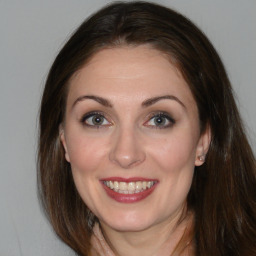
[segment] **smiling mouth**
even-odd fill
[[[120,194],[135,194],[140,193],[153,187],[157,182],[158,181],[143,181],[125,182],[113,181],[115,180],[111,181],[103,181],[103,184],[107,187],[116,192]]]

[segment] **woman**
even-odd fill
[[[46,83],[41,105],[38,162],[39,186],[43,204],[56,233],[80,255],[215,255],[256,255],[256,170],[254,157],[245,135],[232,93],[231,87],[221,60],[211,44],[199,29],[183,16],[171,10],[152,3],[134,2],[130,3],[115,3],[104,8],[83,23],[64,46],[52,66]]]

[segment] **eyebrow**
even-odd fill
[[[146,100],[142,102],[142,106],[145,107],[151,106],[152,105],[161,100],[169,99],[170,100],[174,100],[179,103],[182,107],[186,109],[186,107],[183,102],[176,97],[177,96],[171,95],[162,95],[164,96],[159,96],[147,99]]]
[[[112,105],[108,100],[98,96],[88,95],[84,95],[79,97],[78,97],[73,104],[72,107],[73,108],[77,103],[87,99],[90,99],[95,101],[106,107],[112,107]]]
[[[176,96],[172,95],[162,95],[164,96],[159,96],[147,99],[142,102],[142,107],[148,107],[152,105],[161,100],[169,99],[170,100],[174,100],[179,103],[182,107],[186,109],[186,107],[181,100],[179,100]],[[77,103],[87,99],[90,99],[95,101],[106,107],[112,107],[112,104],[106,99],[99,96],[89,95],[84,95],[79,97],[78,97],[73,104],[72,107],[73,108]]]

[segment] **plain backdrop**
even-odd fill
[[[97,0],[92,1],[80,0],[46,0],[42,1],[34,0],[0,0],[0,132],[0,256],[69,256],[76,255],[56,237],[41,210],[38,203],[36,187],[36,158],[37,136],[37,121],[40,98],[48,71],[57,53],[73,30],[90,14],[111,1]],[[252,147],[256,153],[256,61],[256,0],[169,0],[156,2],[172,7],[188,17],[193,21],[206,33],[217,49],[221,56],[233,85],[240,111],[245,122]]]

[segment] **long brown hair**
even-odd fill
[[[90,244],[91,226],[93,222],[90,211],[80,197],[75,187],[70,169],[70,164],[65,161],[64,153],[59,140],[59,126],[64,121],[66,100],[70,78],[78,70],[96,53],[101,49],[108,47],[118,47],[124,45],[137,45],[148,44],[166,54],[182,73],[196,101],[199,112],[201,131],[208,125],[211,130],[212,138],[205,164],[196,168],[191,189],[188,196],[188,206],[195,214],[194,234],[196,256],[217,256],[221,255],[244,256],[256,255],[256,169],[254,156],[246,138],[241,120],[232,93],[232,89],[223,65],[213,46],[206,37],[193,23],[183,16],[172,10],[155,4],[143,2],[136,2],[124,3],[118,2],[104,8],[92,16],[81,25],[64,46],[53,63],[46,82],[41,104],[39,145],[38,154],[38,181],[41,200],[52,225],[57,235],[80,255],[88,255]]]

